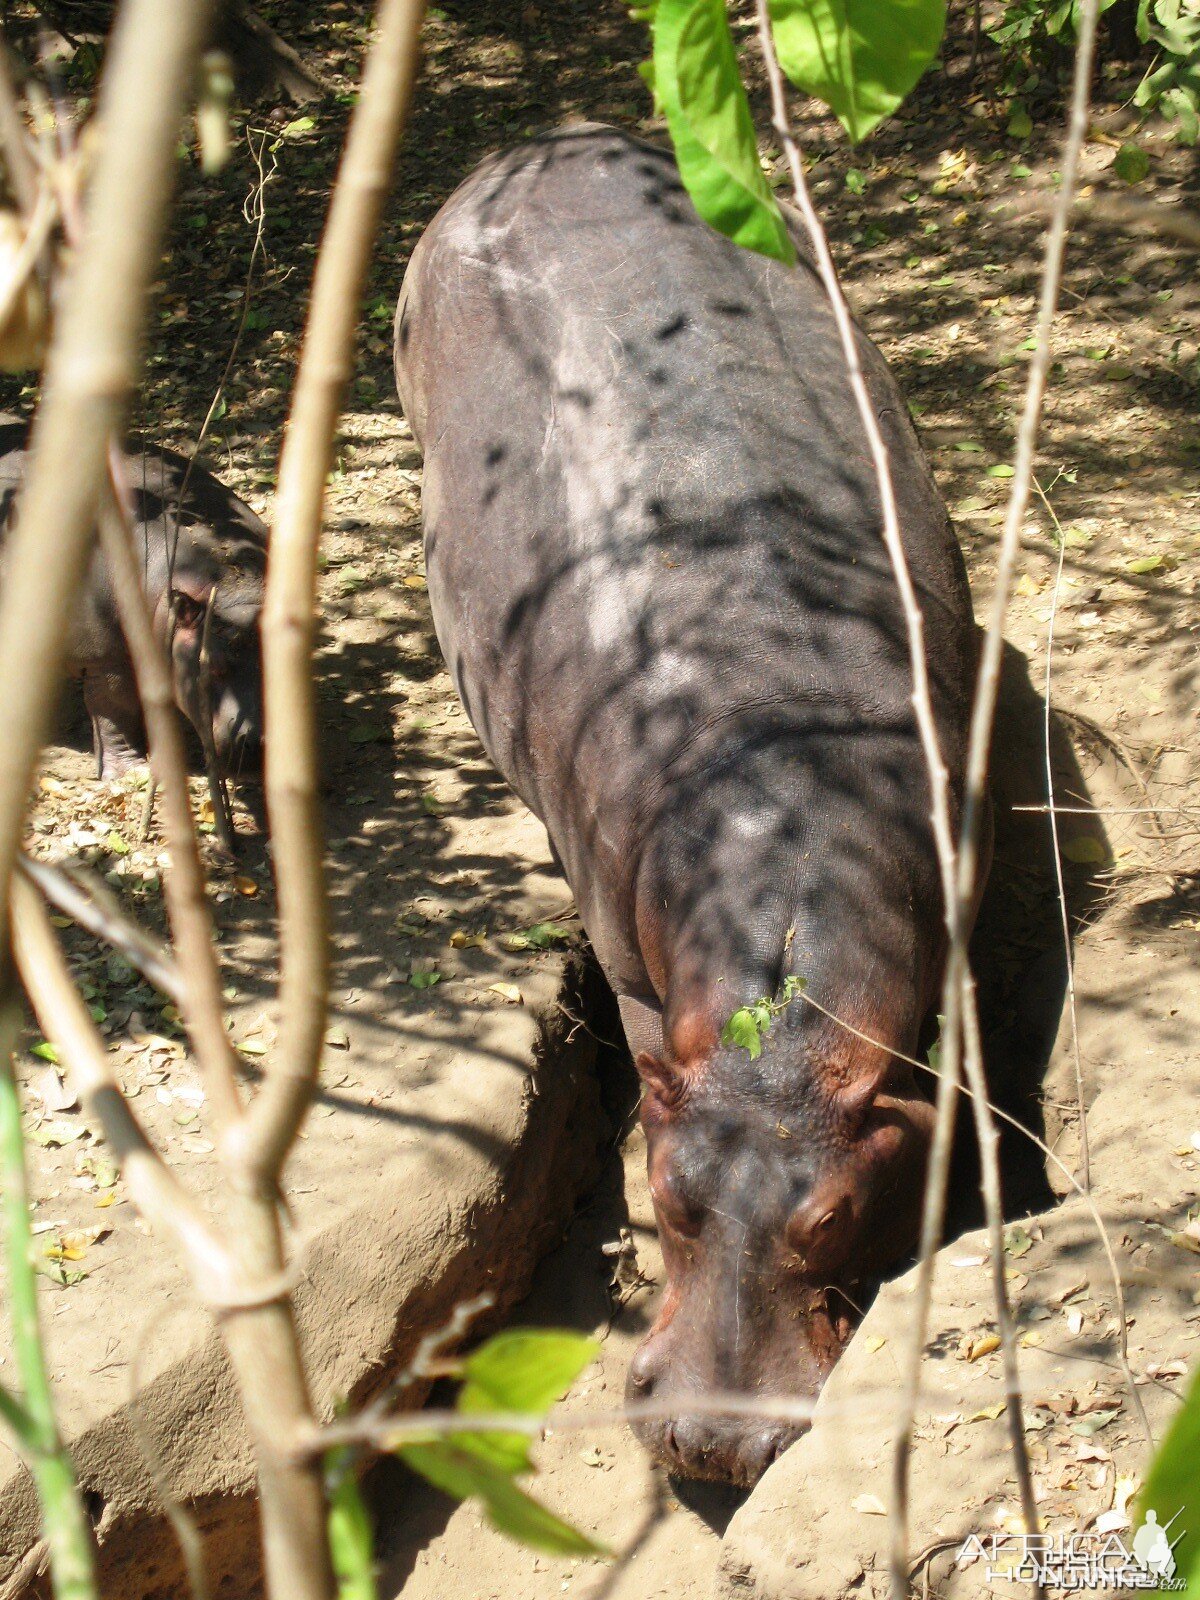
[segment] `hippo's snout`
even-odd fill
[[[263,740],[261,706],[257,696],[251,693],[226,690],[214,708],[212,721],[215,749],[224,771],[235,775],[258,758]]]
[[[627,1385],[627,1400],[632,1403],[660,1398],[679,1399],[679,1413],[668,1417],[634,1420],[633,1429],[643,1447],[672,1473],[689,1478],[723,1481],[742,1487],[752,1487],[775,1460],[806,1431],[807,1425],[754,1417],[688,1414],[686,1393],[663,1395],[668,1369],[658,1347],[659,1341],[653,1334],[636,1352],[630,1364]]]

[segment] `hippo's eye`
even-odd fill
[[[694,1238],[699,1234],[704,1217],[703,1208],[693,1204],[675,1177],[655,1178],[651,1184],[651,1194],[660,1222],[673,1232],[684,1238]]]
[[[840,1262],[851,1241],[853,1212],[849,1197],[843,1196],[831,1207],[826,1200],[821,1206],[804,1206],[793,1216],[788,1229],[788,1240],[802,1267],[808,1271],[828,1271]]]

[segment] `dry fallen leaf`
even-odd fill
[[[851,1500],[851,1509],[862,1515],[887,1516],[887,1511],[885,1506],[878,1496],[871,1494],[862,1494]]]
[[[87,1228],[61,1231],[45,1242],[44,1254],[50,1260],[75,1262],[83,1259],[89,1247],[110,1234],[111,1228],[105,1224],[97,1224]]]
[[[1003,1414],[1006,1408],[1006,1403],[1003,1401],[981,1408],[966,1418],[966,1422],[971,1423],[987,1420],[995,1420]]]
[[[497,982],[488,986],[488,992],[496,994],[508,1004],[519,1005],[523,1003],[523,996],[518,986],[511,983]]]
[[[49,1067],[34,1078],[30,1086],[42,1101],[48,1112],[56,1113],[74,1110],[78,1107],[78,1100],[74,1092],[65,1085],[59,1071],[54,1067]]]

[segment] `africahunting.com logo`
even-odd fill
[[[1170,1539],[1171,1522],[1160,1524],[1155,1510],[1148,1510],[1140,1527],[1128,1538],[1115,1532],[996,1533],[970,1536],[958,1551],[955,1564],[961,1568],[984,1560],[987,1581],[1004,1580],[1064,1591],[1107,1590],[1182,1590],[1187,1585],[1177,1576],[1174,1549],[1182,1534]]]

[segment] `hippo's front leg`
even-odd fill
[[[114,778],[146,759],[144,727],[134,681],[129,670],[86,670],[83,681],[84,699],[91,720],[98,773],[101,778]]]

